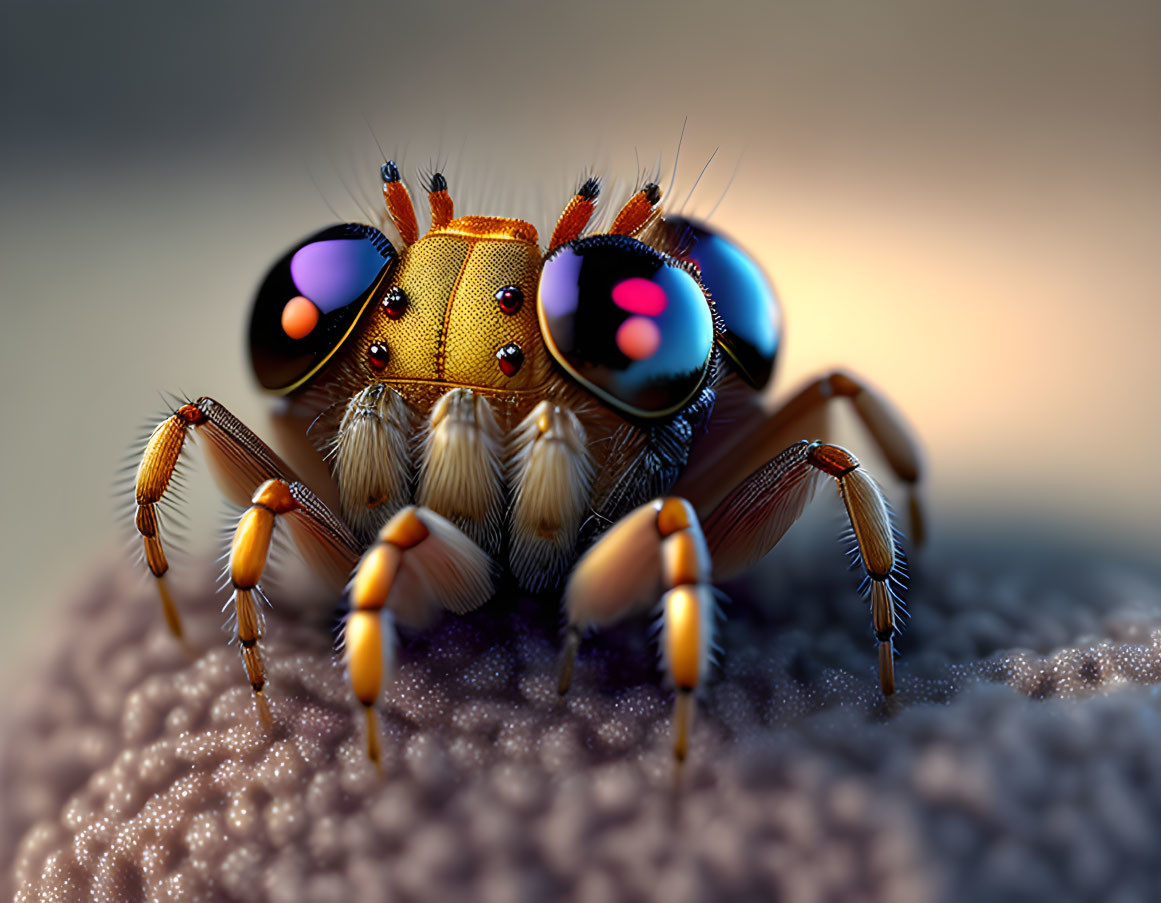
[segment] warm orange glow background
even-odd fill
[[[929,496],[937,541],[997,524],[1005,536],[1043,534],[1152,563],[1161,544],[1161,483],[1152,457],[1161,437],[1156,401],[1161,297],[1161,6],[1119,2],[707,4],[430,4],[420,7],[274,4],[172,10],[145,4],[130,14],[77,4],[70,14],[17,3],[3,14],[4,140],[0,171],[0,376],[3,380],[1,557],[6,583],[0,656],[10,668],[34,654],[33,629],[50,630],[60,595],[93,573],[93,559],[120,553],[108,486],[138,427],[160,410],[158,390],[215,395],[247,420],[259,418],[263,402],[251,388],[242,345],[250,295],[264,268],[293,240],[340,216],[363,219],[343,182],[374,190],[378,151],[363,118],[414,182],[417,167],[444,160],[459,211],[530,215],[543,233],[587,166],[630,182],[660,154],[666,183],[683,117],[690,117],[674,197],[678,206],[715,146],[722,148],[686,210],[706,213],[739,170],[713,221],[739,238],[769,267],[784,301],[788,332],[779,378],[783,390],[829,365],[847,365],[887,391],[924,437],[930,468]],[[194,508],[215,510],[207,489]]]

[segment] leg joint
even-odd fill
[[[184,405],[177,410],[176,414],[186,423],[190,425],[199,425],[207,420],[207,415],[202,409],[201,404],[208,399],[199,399],[198,403],[192,403]]]
[[[266,509],[275,514],[285,514],[300,508],[298,501],[293,497],[290,486],[285,480],[275,478],[268,480],[259,486],[252,498],[252,504]]]
[[[853,398],[862,392],[864,387],[845,371],[837,370],[830,373],[825,380],[830,389],[833,396]]]
[[[681,530],[688,530],[693,524],[697,523],[697,517],[691,505],[685,499],[675,496],[660,499],[654,503],[657,513],[657,529],[662,537],[667,537]]]
[[[811,465],[829,475],[838,478],[860,467],[860,463],[850,452],[838,446],[817,442],[810,445],[807,454],[807,459]]]

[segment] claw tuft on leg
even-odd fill
[[[563,697],[569,690],[573,677],[576,657],[581,639],[581,630],[575,625],[570,625],[566,637],[561,656],[561,661],[558,682],[558,694]]]
[[[917,549],[924,545],[927,535],[926,520],[921,502],[916,488],[912,487],[908,494],[908,515],[910,531],[910,537],[913,547]]]
[[[268,700],[263,690],[255,690],[254,695],[255,704],[258,711],[260,724],[265,732],[269,733],[273,728],[274,724]]]
[[[174,637],[180,640],[184,639],[182,623],[175,603],[163,576],[156,578],[164,617],[169,630]]]
[[[896,693],[893,659],[893,643],[891,639],[879,642],[878,653],[881,691],[885,697],[891,697]]]
[[[365,704],[364,708],[368,759],[373,762],[377,770],[381,773],[382,768],[378,718],[374,706]]]
[[[687,758],[689,737],[693,713],[693,695],[690,690],[682,688],[678,690],[675,701],[674,714],[674,758],[679,767]]]

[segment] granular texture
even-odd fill
[[[1149,580],[1072,566],[1066,583],[1002,567],[974,569],[929,560],[912,595],[913,621],[900,643],[898,702],[888,706],[879,695],[867,608],[824,562],[786,562],[731,590],[721,639],[726,653],[699,705],[689,758],[677,789],[670,749],[670,693],[658,684],[646,623],[638,621],[585,642],[571,693],[562,701],[555,692],[558,617],[552,600],[498,605],[403,640],[400,669],[383,706],[383,774],[365,757],[361,718],[332,649],[328,607],[278,606],[268,619],[267,656],[274,729],[262,730],[237,652],[224,644],[211,589],[182,594],[192,656],[167,635],[152,589],[110,573],[69,614],[67,635],[36,685],[4,719],[0,847],[18,900],[640,900],[924,901],[929,900],[1148,900],[1161,882],[1161,723],[1156,686],[1161,679],[1161,591]]]

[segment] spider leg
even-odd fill
[[[892,639],[898,628],[896,610],[900,598],[891,583],[901,586],[902,560],[895,541],[896,534],[882,492],[853,455],[838,446],[803,440],[785,449],[731,490],[704,521],[706,539],[718,572],[737,572],[767,553],[800,516],[812,497],[820,477],[833,477],[852,526],[860,561],[870,586],[872,623],[879,646],[880,688],[886,697],[895,693]]]
[[[378,730],[374,710],[384,676],[394,666],[394,619],[414,628],[427,625],[443,609],[462,614],[479,607],[492,596],[492,564],[486,553],[448,519],[424,507],[407,506],[394,515],[380,530],[376,541],[359,561],[350,584],[351,611],[344,628],[346,664],[354,693],[366,710],[368,757],[379,763]]]
[[[261,712],[267,717],[263,693],[266,680],[265,668],[258,642],[262,636],[263,619],[254,599],[255,593],[261,593],[258,584],[266,564],[276,518],[285,515],[297,547],[318,570],[320,563],[329,563],[342,572],[349,572],[357,556],[358,542],[303,483],[274,478],[263,483],[252,496],[251,505],[241,516],[236,527],[229,555],[229,567],[233,590],[238,638],[244,663]]]
[[[569,620],[559,679],[559,691],[565,694],[571,682],[576,653],[584,630],[589,627],[605,627],[656,604],[660,590],[660,653],[663,669],[676,688],[673,755],[679,764],[686,758],[694,692],[707,671],[713,642],[715,603],[712,587],[710,554],[693,506],[681,497],[659,498],[630,512],[603,535],[578,562],[564,590],[563,603]]]
[[[300,481],[280,458],[248,428],[212,398],[202,398],[180,408],[155,429],[144,450],[136,476],[137,528],[143,538],[147,563],[156,578],[168,627],[177,638],[182,636],[181,620],[164,579],[169,566],[160,537],[156,507],[166,492],[190,431],[201,440],[218,485],[231,501],[248,508],[238,522],[230,554],[238,635],[248,676],[262,708],[265,671],[257,644],[261,633],[261,616],[253,600],[265,563],[276,516],[287,515],[292,537],[307,563],[331,583],[341,588],[361,549],[347,527]]]
[[[209,441],[205,444],[212,460],[217,457],[215,475],[224,493],[239,506],[247,505],[254,488],[266,480],[290,472],[281,460],[245,426],[213,399],[202,398],[195,402],[185,404],[155,428],[146,444],[136,474],[136,527],[143,539],[147,564],[157,581],[166,620],[171,632],[178,638],[183,637],[180,617],[164,579],[169,567],[159,532],[157,505],[163,498],[178,465],[186,437],[192,429],[204,434]]]
[[[763,465],[770,456],[804,435],[826,437],[825,415],[832,402],[838,399],[848,399],[879,450],[884,456],[896,477],[908,487],[909,533],[914,546],[922,546],[926,533],[926,525],[918,490],[922,474],[921,456],[918,441],[902,417],[879,392],[854,375],[836,370],[815,379],[773,412],[762,409],[755,410],[725,434],[697,449],[674,491],[685,492],[703,514],[717,505],[729,488],[713,478],[728,461],[728,471],[750,473]]]

